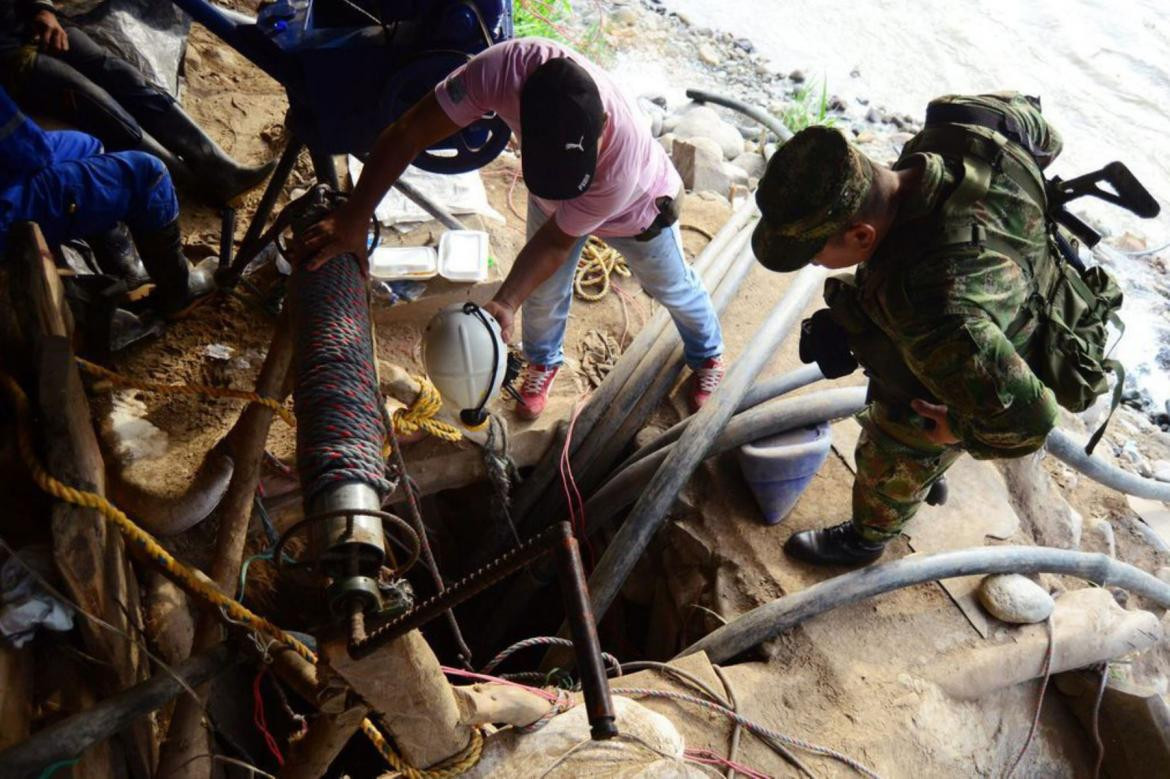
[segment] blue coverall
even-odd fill
[[[170,176],[160,159],[139,151],[104,153],[98,139],[77,131],[44,131],[20,111],[7,92],[0,87],[0,253],[5,250],[9,229],[16,221],[36,221],[50,246],[58,245],[68,240],[101,234],[123,221],[134,232],[152,233],[178,219],[178,202]]]

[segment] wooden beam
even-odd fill
[[[104,468],[88,405],[71,346],[73,322],[64,298],[64,291],[52,257],[37,226],[23,223],[10,233],[8,302],[14,310],[23,345],[13,361],[31,368],[35,376],[36,410],[45,466],[50,473],[66,484],[104,494]],[[147,664],[135,637],[141,635],[143,625],[138,588],[120,536],[96,511],[56,501],[51,514],[54,557],[70,596],[88,612],[115,626],[120,635],[82,618],[78,620],[87,651],[101,660],[107,669],[99,673],[98,692],[107,696],[142,681],[148,673]],[[153,773],[156,753],[149,722],[136,723],[119,736],[132,778],[148,779]]]
[[[210,575],[223,591],[232,593],[236,588],[260,473],[260,464],[274,413],[270,408],[252,403],[241,412],[239,419],[217,447],[226,450],[235,464],[231,480],[217,512],[220,520],[216,551]],[[188,696],[177,702],[159,762],[158,775],[175,779],[200,779],[211,775],[212,766],[207,731],[202,722],[203,705]],[[287,308],[276,324],[273,337],[255,387],[257,394],[283,400],[287,395],[293,347]],[[194,641],[194,651],[200,651],[222,641],[222,622],[219,613],[205,612],[199,620]],[[200,697],[206,700],[207,688],[200,688]]]
[[[23,742],[0,752],[0,769],[6,775],[35,775],[47,765],[79,757],[93,745],[104,741],[180,695],[185,689],[179,680],[190,686],[201,684],[211,679],[232,662],[232,655],[226,646],[220,645],[207,652],[189,658],[173,668],[174,674],[162,670],[151,678],[53,724]]]

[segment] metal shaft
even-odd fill
[[[559,580],[563,595],[566,616],[575,650],[577,665],[593,740],[605,740],[618,735],[613,706],[579,550],[578,542],[570,533],[558,539],[555,551]]]

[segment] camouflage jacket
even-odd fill
[[[1054,423],[1058,407],[1052,391],[1035,376],[1025,360],[1036,324],[1022,314],[1030,291],[1031,270],[1051,261],[1043,209],[1008,174],[993,170],[987,195],[960,213],[947,217],[941,207],[962,175],[962,158],[931,153],[929,145],[910,141],[894,169],[922,166],[921,186],[900,206],[894,228],[856,275],[858,301],[867,315],[893,342],[906,367],[937,401],[947,405],[951,429],[967,451],[981,459],[1021,456],[1040,448]],[[1017,125],[1032,145],[1033,155],[1012,143],[1006,149],[1024,165],[1046,164],[1060,152],[1061,138],[1027,98],[1014,94],[939,98],[944,101],[962,101],[1013,113]],[[972,219],[985,230],[991,244],[1015,253],[1017,261],[984,245],[940,242],[939,236],[970,228]],[[989,136],[992,131],[974,126],[970,131]],[[882,366],[869,366],[872,374],[880,378]]]

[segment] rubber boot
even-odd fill
[[[227,155],[176,102],[167,111],[149,118],[148,134],[179,157],[191,171],[198,171],[196,188],[212,205],[225,206],[240,196],[263,183],[276,165],[274,160],[258,166],[243,166]]]
[[[116,306],[126,293],[124,281],[105,275],[67,277],[64,281],[65,295],[75,321],[75,331],[82,335],[78,350],[83,357],[98,362],[105,361],[110,354],[151,336],[157,336],[162,330],[161,323],[142,320],[133,314]]]
[[[832,527],[798,532],[789,537],[784,546],[785,553],[794,558],[817,565],[836,565],[853,567],[872,563],[882,556],[886,543],[870,541],[859,534],[851,520]]]
[[[215,290],[214,280],[208,273],[192,270],[182,250],[181,232],[177,219],[154,232],[134,231],[134,240],[144,264],[155,284],[155,291],[151,299],[158,312],[169,319],[177,316]]]
[[[189,166],[174,153],[162,145],[152,136],[143,130],[141,140],[134,150],[148,153],[160,159],[170,172],[173,181],[176,186],[186,190],[199,191],[202,183],[196,177]]]
[[[89,237],[86,241],[92,250],[100,272],[106,275],[114,277],[124,282],[128,291],[132,291],[150,282],[150,277],[140,259],[129,231],[125,224],[119,224],[105,233]]]

